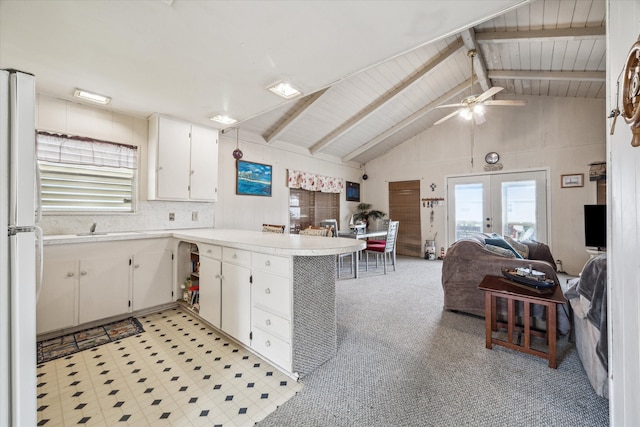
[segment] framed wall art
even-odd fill
[[[360,202],[360,184],[358,183],[346,181],[346,201],[351,201]]]
[[[237,176],[236,195],[270,196],[272,195],[272,166],[264,164],[241,160],[237,160]]]
[[[568,174],[566,175],[561,175],[561,188],[584,187],[584,174]]]

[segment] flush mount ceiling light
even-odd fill
[[[210,118],[210,120],[227,125],[229,125],[237,122],[237,120],[230,117],[226,115],[218,114]]]
[[[282,81],[266,88],[270,91],[286,99],[290,99],[295,97],[301,94],[301,92],[286,82]]]
[[[108,104],[112,98],[106,96],[94,93],[80,89],[76,89],[74,92],[74,96],[81,99],[104,105]]]

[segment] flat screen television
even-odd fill
[[[598,248],[598,250],[604,250],[606,246],[607,235],[606,230],[606,205],[584,205],[584,212],[585,236],[585,246]]]

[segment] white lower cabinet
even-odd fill
[[[251,331],[251,272],[250,265],[251,253],[247,251],[224,247],[222,251],[223,257],[222,268],[221,299],[222,303],[221,310],[221,329],[225,332],[244,344],[250,347],[251,341],[250,337]]]
[[[168,303],[172,301],[173,287],[173,251],[169,250],[160,250],[156,251],[151,251],[135,253],[132,259],[133,272],[132,291],[132,307],[134,311],[148,308]]]
[[[79,264],[79,302],[78,311],[80,324],[129,312],[129,292],[130,256],[125,254],[111,256],[103,255],[96,257],[80,259]]]
[[[221,268],[222,264],[219,259],[221,255],[221,248],[209,245],[198,244],[200,265],[199,274],[199,293],[200,309],[199,313],[202,318],[217,328],[221,328],[221,306],[222,290],[221,292],[222,281]]]
[[[291,324],[292,296],[291,261],[289,257],[283,257],[254,253],[252,260],[252,303],[251,307],[252,327],[252,348],[265,357],[288,371],[292,372],[292,328]]]
[[[36,307],[36,321],[37,333],[44,333],[73,326],[77,316],[77,297],[78,281],[77,260],[73,259],[67,260],[60,260],[47,257],[47,251],[45,251],[42,288]]]
[[[41,334],[77,326],[82,324],[125,314],[135,310],[143,309],[170,302],[173,294],[173,263],[170,239],[149,239],[111,242],[100,242],[45,246],[44,251],[43,278],[42,289],[36,307],[37,334]]]

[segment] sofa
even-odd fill
[[[591,384],[597,395],[608,398],[608,353],[607,330],[607,261],[606,254],[602,254],[590,259],[585,265],[579,278],[572,279],[563,285],[563,293],[568,300],[572,309],[572,315],[573,327],[576,350]]]
[[[513,269],[521,267],[531,267],[546,274],[547,278],[553,279],[559,285],[559,280],[556,273],[556,265],[549,248],[546,244],[534,241],[515,242],[506,238],[506,246],[510,246],[512,250],[502,250],[494,244],[498,240],[505,240],[501,236],[479,233],[458,240],[450,246],[443,261],[442,274],[442,285],[444,293],[444,310],[462,312],[484,317],[485,313],[485,294],[478,286],[486,275],[502,276],[502,267]],[[557,330],[560,336],[570,332],[570,325],[567,306],[559,303],[557,317],[558,321]],[[535,305],[532,311],[533,319],[532,325],[538,329],[546,330],[544,307]],[[507,304],[502,298],[497,301],[497,314],[499,320],[506,319]],[[516,316],[521,316],[523,308],[517,304]],[[518,252],[520,257],[515,256],[514,252]]]

